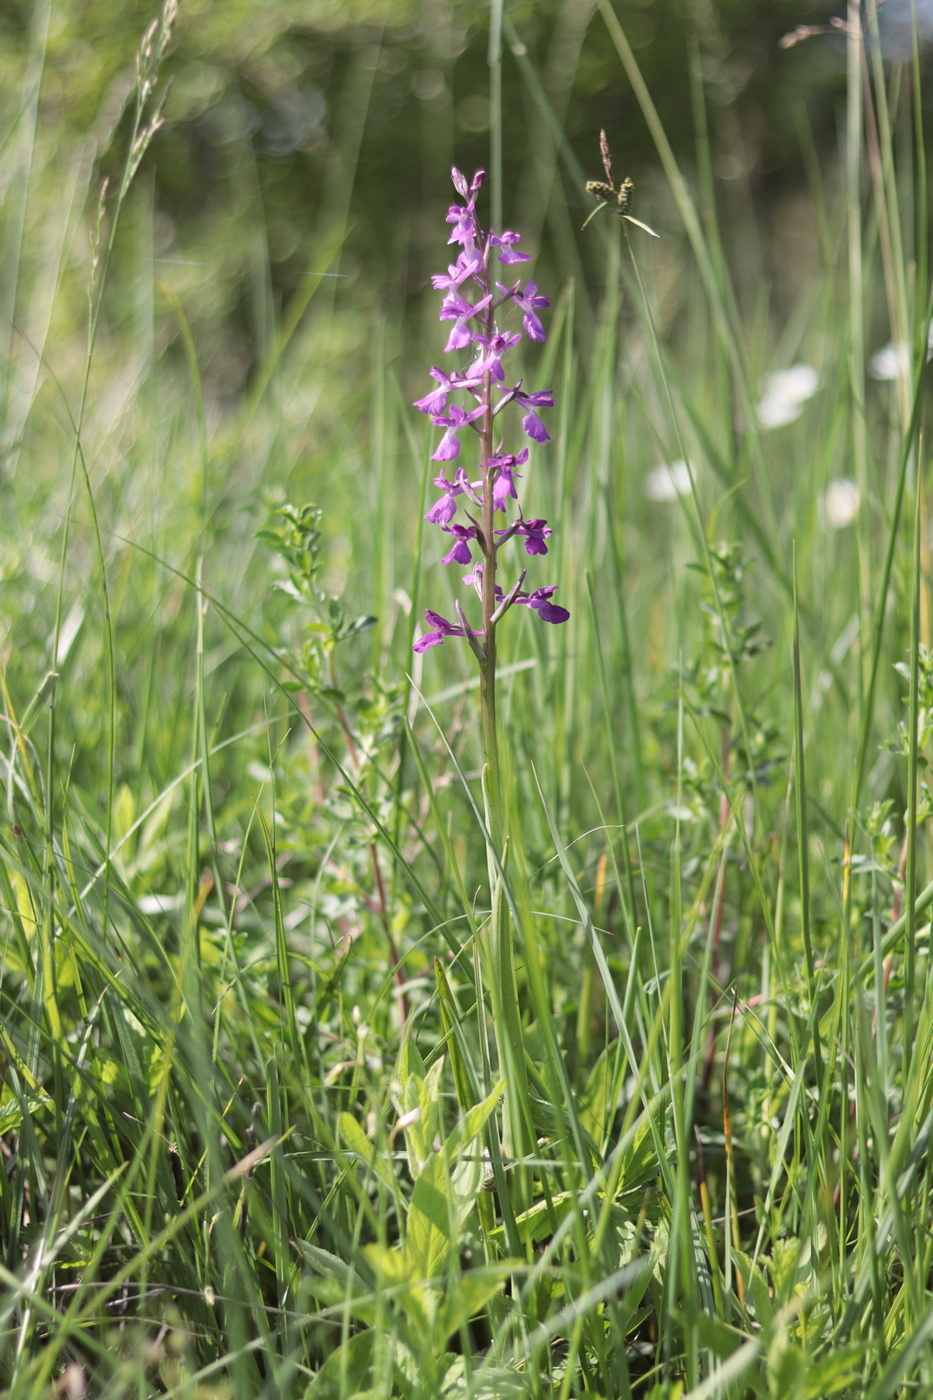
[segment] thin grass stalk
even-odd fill
[[[489,78],[491,221],[492,227],[498,230],[503,229],[503,124],[502,81],[503,31],[504,5],[503,0],[489,0],[490,9],[487,60]]]
[[[921,522],[923,517],[922,437],[918,442],[917,480],[915,496],[910,647],[909,742],[907,785],[907,856],[905,902],[906,925],[905,934],[904,1057],[904,1077],[910,1074],[911,1060],[916,1048],[914,1038],[915,1012],[914,1008],[917,928],[916,904],[918,861],[918,847],[922,836],[918,826],[919,773],[920,769],[919,728],[920,601],[923,584],[921,569]]]
[[[880,583],[874,590],[876,599],[868,670],[861,701],[861,733],[849,809],[854,814],[858,809],[874,714],[874,701],[888,601],[888,595],[899,533],[900,517],[912,453],[919,424],[922,401],[922,381],[925,364],[921,356],[916,369],[912,390],[910,421],[902,442],[894,501],[892,506],[885,557],[882,568]],[[931,289],[924,326],[928,334],[933,316],[933,289]]]
[[[807,990],[811,1011],[811,1018],[815,1016],[817,997],[816,973],[810,921],[811,894],[810,889],[808,812],[803,724],[803,708],[799,632],[799,617],[796,605],[796,550],[794,560],[794,620],[793,643],[795,811],[796,818],[802,934],[807,978]],[[823,1093],[823,1066],[818,1023],[814,1018],[812,1044],[818,1092]]]

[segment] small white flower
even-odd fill
[[[853,480],[846,478],[839,478],[831,481],[819,499],[819,515],[822,524],[836,530],[851,525],[858,515],[860,504],[860,494],[858,486]]]
[[[882,381],[892,381],[910,374],[910,346],[904,341],[896,343],[890,342],[874,354],[869,361],[868,372],[874,379]],[[927,360],[933,357],[933,324],[931,324],[928,340]]]
[[[882,381],[893,381],[909,373],[909,348],[906,342],[893,343],[889,342],[871,357],[868,367],[868,372],[874,379]]]
[[[756,411],[760,426],[765,429],[777,428],[792,422],[801,416],[804,404],[815,394],[820,385],[820,376],[813,366],[801,363],[782,371],[775,371],[765,376],[762,382],[762,396]]]
[[[643,489],[645,496],[650,500],[657,502],[669,502],[690,493],[691,486],[690,469],[685,461],[678,460],[670,464],[662,463],[651,470],[644,480]]]

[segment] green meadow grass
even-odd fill
[[[3,788],[0,1002],[0,1390],[4,1396],[342,1397],[860,1397],[926,1395],[933,1386],[929,1142],[933,1119],[927,768],[933,719],[924,365],[931,308],[920,65],[886,69],[853,29],[838,161],[822,173],[811,161],[810,248],[789,318],[777,321],[768,294],[772,245],[717,216],[698,84],[698,177],[679,169],[611,6],[597,15],[657,145],[659,188],[634,209],[661,238],[604,214],[573,240],[579,276],[553,286],[546,345],[525,351],[527,383],[555,388],[551,445],[535,451],[526,508],[556,526],[545,568],[572,620],[552,629],[511,613],[499,636],[505,846],[484,822],[477,680],[465,645],[414,656],[410,647],[425,605],[447,612],[455,596],[432,531],[423,533],[433,442],[411,405],[441,354],[443,327],[344,298],[337,278],[350,214],[337,197],[296,302],[258,307],[268,336],[244,399],[219,399],[188,318],[198,291],[183,268],[154,276],[150,146],[165,80],[166,15],[142,53],[124,174],[107,189],[90,272],[82,169],[41,124],[28,80],[5,146],[7,317],[3,324]],[[756,417],[761,375],[799,361],[816,365],[821,383],[796,422],[765,432]],[[529,60],[514,70],[553,147],[552,177],[581,192],[580,173]],[[650,469],[684,457],[691,490],[665,502],[644,495]],[[825,492],[840,477],[857,483],[861,507],[850,525],[832,529]],[[887,339],[907,344],[904,376],[876,382],[868,358]],[[447,186],[436,191],[437,267],[445,263]],[[553,214],[560,247],[583,201]],[[85,343],[74,291],[90,278]],[[509,137],[494,100],[492,142]]]

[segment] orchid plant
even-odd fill
[[[498,772],[495,715],[496,630],[513,604],[527,605],[543,621],[557,625],[569,619],[568,610],[552,601],[556,584],[525,591],[525,568],[507,591],[498,582],[498,553],[509,540],[520,539],[528,556],[546,555],[552,530],[543,518],[525,519],[519,504],[517,484],[529,459],[529,447],[508,453],[501,433],[502,415],[512,407],[520,410],[523,434],[535,445],[550,440],[539,410],[554,405],[552,390],[524,391],[521,378],[512,384],[503,365],[506,355],[526,336],[541,343],[547,336],[538,312],[550,304],[533,280],[506,285],[493,279],[490,265],[494,258],[507,268],[528,261],[531,255],[518,251],[519,233],[483,231],[475,211],[476,198],[485,181],[485,171],[477,171],[470,182],[454,167],[451,179],[463,203],[451,204],[446,219],[453,226],[448,243],[459,245],[457,260],[431,282],[444,296],[439,320],[452,323],[445,350],[469,361],[449,374],[436,366],[429,371],[438,386],[413,405],[444,432],[431,460],[445,464],[433,484],[443,493],[424,517],[451,537],[451,546],[440,562],[470,567],[463,581],[479,595],[483,626],[473,629],[458,599],[456,624],[430,609],[425,611],[429,627],[414,644],[415,652],[424,652],[451,637],[466,637],[480,668],[484,752],[495,783]],[[473,434],[479,460],[474,472],[460,462],[448,478],[449,464],[461,457],[463,433]],[[504,328],[510,309],[520,311],[522,330]],[[454,518],[462,505],[466,523]],[[506,518],[501,529],[495,525],[500,513]]]

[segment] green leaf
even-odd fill
[[[0,1135],[19,1129],[26,1116],[32,1116],[41,1110],[54,1108],[53,1099],[42,1089],[35,1092],[28,1092],[19,1097],[13,1097],[9,1090],[4,1090],[4,1100],[0,1105]]]
[[[496,1264],[480,1267],[462,1275],[457,1279],[456,1286],[447,1290],[443,1295],[444,1305],[438,1323],[445,1339],[454,1335],[471,1319],[481,1313],[490,1299],[501,1290],[507,1277],[513,1272],[516,1266],[515,1261],[501,1261]]]
[[[370,1379],[375,1347],[375,1333],[370,1328],[351,1337],[328,1357],[305,1393],[306,1400],[350,1400]]]
[[[733,1258],[746,1288],[746,1304],[751,1301],[754,1318],[763,1326],[770,1324],[773,1313],[773,1305],[767,1282],[762,1271],[748,1255],[738,1250],[733,1250]]]
[[[823,1400],[855,1384],[864,1374],[869,1345],[868,1341],[860,1341],[843,1346],[834,1345],[827,1355],[818,1361],[809,1361],[803,1390],[804,1400]]]
[[[338,1125],[339,1137],[349,1151],[356,1154],[390,1191],[395,1192],[397,1183],[394,1171],[378,1148],[365,1134],[356,1119],[346,1111],[339,1114]]]
[[[504,1087],[504,1081],[500,1080],[487,1098],[468,1113],[447,1140],[440,1152],[430,1154],[416,1178],[409,1211],[405,1253],[418,1278],[431,1279],[438,1274],[459,1237],[459,1225],[474,1204],[482,1183],[482,1163],[478,1152],[465,1173],[453,1170],[461,1154],[465,1153],[482,1130],[493,1111]]]

